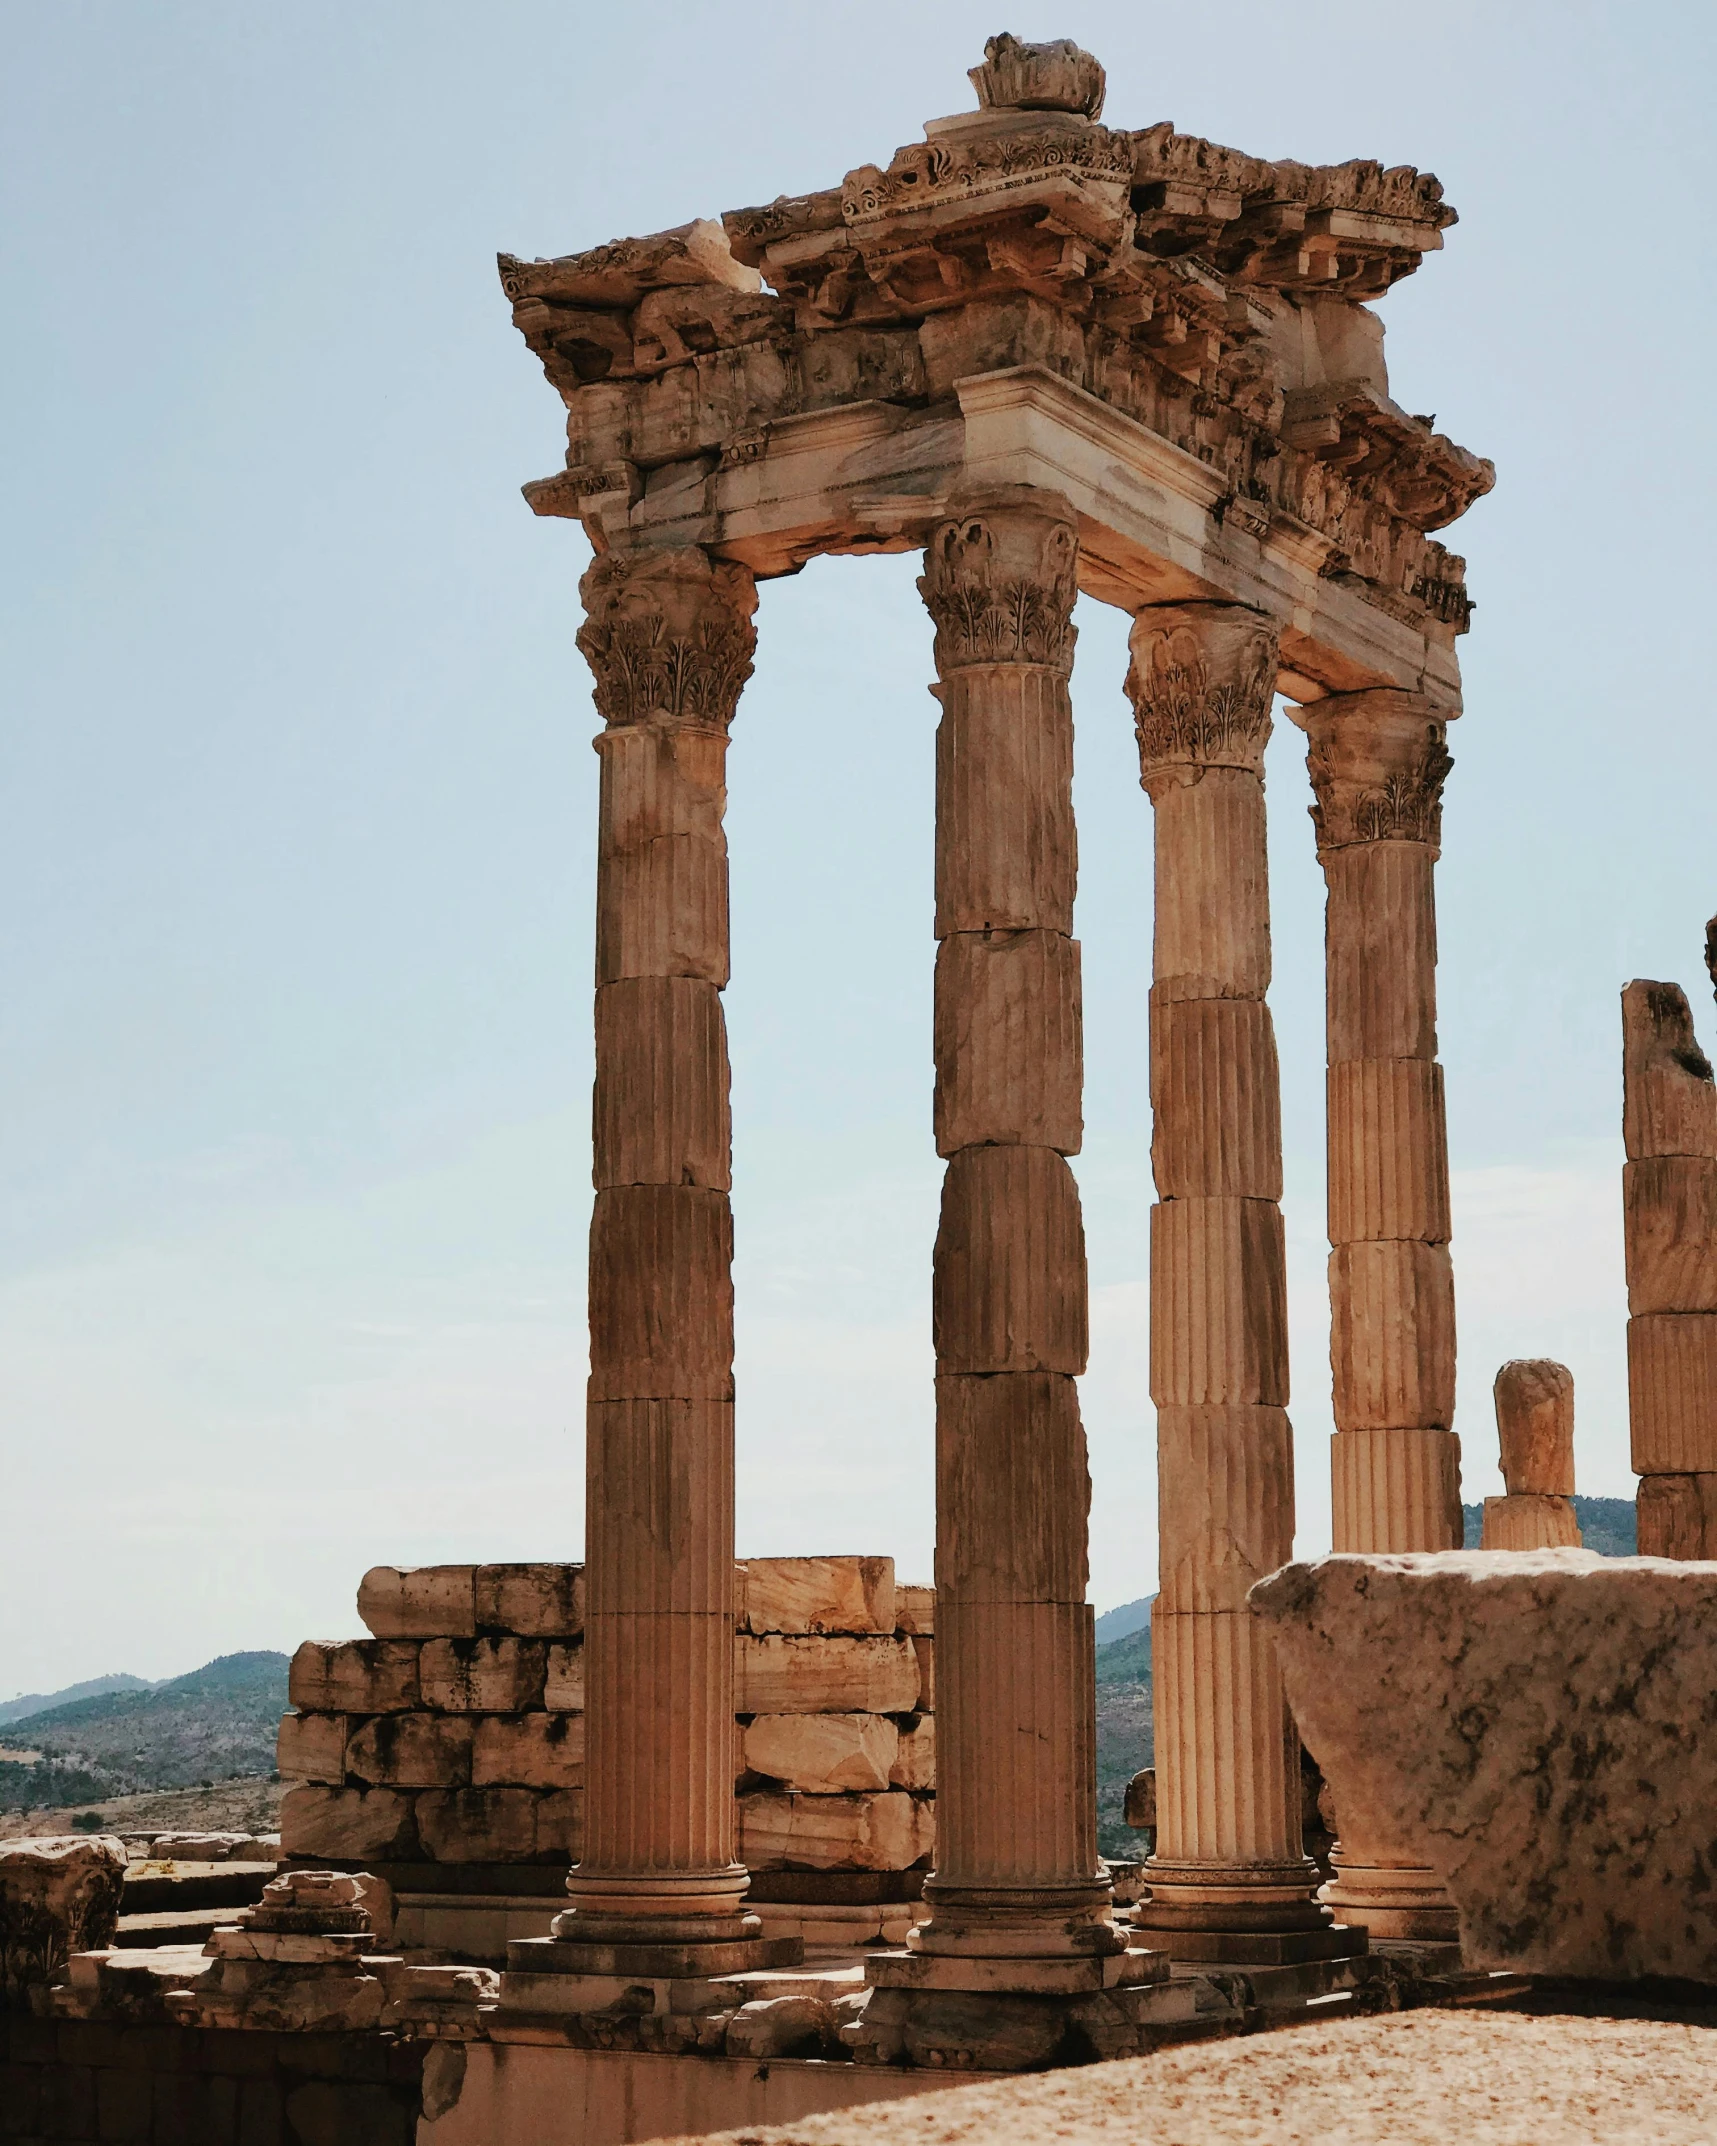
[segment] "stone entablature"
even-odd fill
[[[1081,498],[1082,586],[1111,601],[1267,600],[1295,587],[1306,616],[1284,635],[1283,667],[1314,691],[1419,685],[1458,708],[1452,641],[1469,622],[1464,562],[1430,537],[1492,487],[1494,469],[1389,399],[1380,322],[1362,303],[1413,270],[1455,219],[1433,176],[1361,160],[1327,168],[1256,159],[1159,125],[1134,132],[1100,126],[1101,71],[1085,54],[1056,70],[1004,37],[975,75],[984,107],[927,125],[925,139],[825,190],[548,261],[499,261],[516,323],[568,406],[567,469],[526,489],[537,512],[581,517],[598,550],[640,542],[699,543],[764,575],[789,572],[817,553],[916,547],[983,449],[979,384],[1035,378],[1059,428],[1078,434],[1119,419],[1115,456],[1198,505],[1197,543],[1117,549],[1117,516],[1101,509],[1101,479]],[[1370,651],[1343,595],[1407,630]],[[1001,83],[1038,82],[1031,107],[992,103]],[[1001,482],[1051,482],[1019,467],[983,473]]]

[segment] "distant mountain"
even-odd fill
[[[1097,1795],[1099,1851],[1110,1858],[1135,1858],[1143,1852],[1144,1836],[1124,1826],[1122,1814],[1127,1784],[1135,1772],[1154,1761],[1153,1702],[1147,1601],[1130,1607],[1146,1610],[1146,1620],[1096,1648]]]
[[[1138,1630],[1148,1628],[1154,1596],[1147,1596],[1119,1606],[1101,1614],[1095,1619],[1095,1636],[1098,1646],[1121,1639]]]
[[[1584,1547],[1605,1556],[1630,1557],[1637,1555],[1636,1512],[1633,1499],[1575,1495],[1572,1500],[1581,1530]],[[1482,1529],[1482,1504],[1463,1505],[1464,1548],[1480,1548]]]
[[[75,1683],[52,1694],[28,1694],[0,1703],[0,1726],[82,1699],[120,1691],[135,1691],[153,1689],[151,1682],[122,1672]]]
[[[37,1762],[0,1761],[0,1808],[45,1808],[158,1790],[185,1788],[241,1776],[272,1773],[277,1724],[287,1705],[287,1655],[260,1651],[224,1656],[185,1676],[152,1686],[133,1685],[58,1704],[17,1720],[11,1741],[41,1755]]]

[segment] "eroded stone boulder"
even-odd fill
[[[1463,1948],[1474,1966],[1611,1980],[1660,1976],[1717,1981],[1717,1565],[1610,1559],[1578,1549],[1344,1557],[1288,1566],[1251,1590],[1251,1604],[1271,1624],[1295,1721],[1330,1782],[1338,1811],[1365,1810],[1422,1847],[1458,1904]]]
[[[107,1946],[114,1936],[128,1855],[122,1841],[110,1836],[74,1835],[18,1839],[0,1844],[0,2009],[23,2007],[27,1988],[56,1980],[72,1954]]]

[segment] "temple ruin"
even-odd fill
[[[1493,468],[1390,399],[1376,299],[1438,249],[1455,218],[1435,178],[1405,167],[1268,161],[1157,125],[1103,125],[1104,70],[1083,50],[997,36],[972,74],[978,104],[828,188],[543,261],[499,261],[515,324],[566,407],[565,468],[524,488],[535,513],[578,520],[592,545],[579,632],[601,725],[584,1564],[376,1568],[358,1596],[367,1638],[301,1647],[281,1742],[284,1868],[253,1919],[195,1960],[78,1950],[45,2017],[389,2037],[418,2051],[425,2141],[643,2138],[911,2093],[955,2075],[1046,2066],[1302,2017],[1311,2002],[1440,2002],[1458,1989],[1462,1925],[1414,1768],[1372,1768],[1367,1737],[1390,1692],[1384,1612],[1345,1564],[1293,1569],[1294,1499],[1263,762],[1277,695],[1305,737],[1326,906],[1329,1280],[1334,1551],[1390,1558],[1391,1604],[1424,1581],[1485,1633],[1489,1585],[1559,1603],[1596,1562],[1572,1552],[1572,1380],[1558,1364],[1512,1362],[1496,1383],[1507,1495],[1486,1505],[1486,1546],[1576,1560],[1541,1568],[1395,1558],[1462,1545],[1448,1161],[1437,1036],[1434,871],[1470,597],[1441,531],[1492,487]],[[937,677],[933,1138],[946,1167],[933,1261],[937,1551],[933,1588],[861,1555],[736,1561],[725,757],[755,648],[756,585],[823,555],[921,551]],[[1158,1424],[1154,1853],[1132,1873],[1098,1857],[1084,1430],[1088,1282],[1077,1184],[1082,1066],[1070,682],[1081,593],[1130,616],[1129,704],[1155,833],[1149,1388]],[[1634,984],[1627,999],[1630,1338],[1643,1545],[1701,1557],[1717,1537],[1715,1091],[1673,987]],[[1277,1641],[1297,1617],[1293,1674],[1344,1767],[1329,1883],[1304,1848],[1300,1752]],[[1361,1644],[1362,1719],[1318,1684],[1316,1618]],[[1447,1713],[1425,1699],[1424,1751],[1442,1767]]]

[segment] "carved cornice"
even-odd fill
[[[1154,794],[1157,784],[1185,780],[1192,770],[1221,766],[1261,773],[1278,665],[1278,628],[1272,620],[1238,605],[1202,604],[1152,607],[1138,614],[1130,637],[1131,661],[1125,688],[1134,706],[1142,782]]]
[[[733,716],[741,690],[752,672],[757,597],[753,576],[743,566],[713,561],[700,549],[689,549],[628,555],[603,554],[594,560],[579,584],[587,618],[575,638],[595,677],[595,704],[608,727],[645,723],[684,724],[725,731]]]
[[[1311,809],[1320,860],[1342,849],[1384,841],[1425,843],[1435,855],[1440,847],[1442,789],[1453,762],[1446,745],[1446,722],[1431,715],[1413,695],[1379,691],[1334,697],[1308,705],[1297,715],[1308,736],[1307,762],[1316,800]]]
[[[939,674],[977,664],[1012,662],[1040,665],[1067,675],[1071,670],[1076,632],[1071,621],[1075,601],[1078,542],[1075,522],[1043,508],[998,502],[979,504],[937,526],[925,550],[925,571],[917,585],[936,627],[935,658]]]

